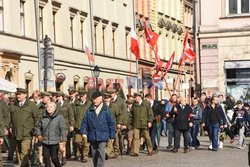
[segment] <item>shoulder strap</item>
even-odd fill
[[[52,117],[49,122],[45,128],[42,132],[43,133],[45,133],[53,119]]]

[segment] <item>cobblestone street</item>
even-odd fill
[[[208,137],[199,137],[202,145],[198,150],[192,151],[187,154],[183,154],[183,149],[179,149],[179,153],[175,154],[171,152],[169,152],[165,149],[167,144],[167,138],[163,137],[161,142],[162,142],[159,153],[156,155],[150,156],[152,157],[147,156],[146,151],[141,152],[140,156],[138,157],[123,156],[116,159],[106,161],[106,167],[149,167],[209,167],[248,167],[248,146],[244,150],[240,150],[236,148],[237,140],[231,145],[227,139],[223,149],[216,152],[212,152],[207,149],[209,144]],[[93,167],[92,162],[90,158],[89,161],[86,165],[81,163],[72,161],[68,161],[66,167],[79,167],[84,166]],[[11,163],[7,163],[5,154],[4,161],[4,167],[8,167],[15,166]],[[248,144],[249,140],[246,141]]]

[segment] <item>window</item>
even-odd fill
[[[71,41],[72,49],[74,46],[74,40],[73,36],[74,38],[73,27],[73,17],[70,17],[70,27],[71,37]]]
[[[105,27],[102,27],[102,35],[103,49],[103,55],[105,55],[105,45],[106,47],[105,42]]]
[[[249,14],[250,12],[250,4],[249,2],[250,0],[227,0],[226,2],[228,3],[226,4],[228,9],[227,10],[227,15],[240,14]]]
[[[80,32],[81,42],[82,50],[84,50],[84,42],[83,38],[84,40],[83,33],[83,20],[81,20],[80,23],[81,28]]]
[[[4,28],[4,16],[3,9],[4,11],[3,4],[3,0],[0,0],[0,31],[3,31],[4,30],[3,26]]]
[[[43,9],[40,5],[39,10],[39,18],[40,32],[40,39],[43,39],[44,38],[43,25]]]
[[[21,32],[21,36],[25,36],[25,20],[24,7],[24,3],[22,0],[20,3],[20,22]]]
[[[249,0],[241,0],[241,13],[249,13]]]
[[[112,42],[113,52],[113,56],[115,56],[115,29],[112,29]]]
[[[56,13],[57,12],[53,11],[53,27],[54,39],[54,43],[56,43]]]

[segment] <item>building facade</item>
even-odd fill
[[[66,92],[69,87],[89,89],[88,81],[92,76],[91,72],[94,64],[90,65],[87,56],[84,52],[84,42],[88,40],[89,48],[91,51],[90,14],[90,5],[88,0],[71,1],[57,0],[39,0],[39,15],[40,35],[41,43],[46,34],[51,38],[54,49],[54,69],[49,75],[50,84],[49,85],[49,90]],[[136,77],[135,59],[130,63],[129,51],[130,43],[130,30],[133,23],[133,1],[127,0],[116,1],[112,0],[92,0],[93,10],[93,37],[95,61],[95,65],[98,65],[101,70],[99,81],[100,86],[104,89],[113,83],[118,82],[122,83],[124,93],[128,93],[127,86],[127,78],[130,74],[130,65],[132,70],[131,75]],[[26,87],[31,92],[39,87],[38,73],[40,72],[43,78],[43,71],[38,68],[38,58],[37,54],[35,16],[34,1],[30,0],[0,0],[0,38],[2,42],[0,44],[0,77],[7,79],[21,87]]]
[[[174,51],[175,53],[175,58],[174,62],[173,67],[168,73],[166,77],[167,84],[164,82],[157,86],[157,84],[152,91],[151,86],[154,84],[147,85],[147,82],[143,83],[143,89],[144,93],[151,92],[154,94],[156,99],[169,98],[169,91],[173,94],[175,82],[177,78],[178,74],[178,68],[179,60],[181,56],[183,49],[183,43],[185,27],[184,24],[184,0],[136,0],[137,24],[137,31],[140,41],[140,48],[141,58],[139,61],[140,74],[144,80],[149,80],[149,73],[151,78],[155,72],[154,65],[155,59],[155,55],[146,42],[143,29],[143,22],[146,21],[147,23],[147,27],[160,35],[157,43],[159,48],[158,52],[161,59],[165,65],[171,56]],[[189,71],[189,66],[185,66],[181,72],[181,77],[179,86],[177,92],[183,95],[188,96],[188,89],[181,86],[188,84],[190,69]]]
[[[249,48],[250,40],[250,4],[249,0],[212,0],[208,1],[199,1],[200,10],[202,14],[200,16],[200,30],[199,35],[201,62],[201,76],[202,90],[208,92],[214,92],[218,91],[227,94],[233,95],[236,100],[240,99],[244,100],[249,99],[249,94],[250,58],[250,46]]]

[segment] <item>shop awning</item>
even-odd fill
[[[246,68],[250,68],[250,60],[248,61],[226,61],[225,64],[225,69],[233,69]]]

